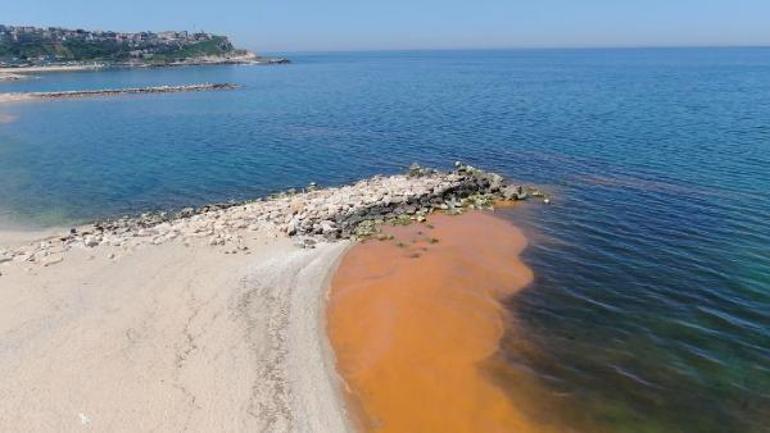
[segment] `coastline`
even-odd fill
[[[34,74],[61,73],[100,71],[114,69],[142,69],[169,68],[191,66],[241,65],[250,65],[265,66],[290,64],[291,60],[284,57],[273,57],[250,55],[243,56],[223,57],[204,57],[161,64],[141,63],[92,63],[57,65],[4,67],[0,67],[0,83],[18,81],[34,77]]]
[[[272,198],[184,210],[175,215],[151,214],[84,225],[41,239],[34,232],[16,240],[0,245],[0,295],[6,301],[0,305],[0,395],[9,396],[0,401],[0,430],[75,432],[87,427],[114,432],[165,430],[216,433],[236,430],[352,432],[334,353],[326,335],[325,309],[330,282],[344,254],[355,241],[379,235],[378,226],[387,221],[400,224],[423,220],[433,209],[456,213],[489,205],[494,199],[521,194],[521,187],[509,185],[497,175],[459,164],[454,172],[445,173],[414,167],[408,175],[370,178],[348,186],[280,194]]]

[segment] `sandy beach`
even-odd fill
[[[178,241],[133,252],[110,246],[67,252],[66,264],[32,267],[20,261],[2,266],[0,316],[0,432],[74,432],[87,430],[117,432],[229,432],[246,431],[301,432],[305,431],[348,432],[321,326],[324,287],[347,243],[319,244],[315,249],[299,249],[290,240],[257,234],[243,242],[249,254],[227,254],[202,240],[187,246]]]

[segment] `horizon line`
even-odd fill
[[[770,44],[734,44],[719,45],[715,44],[706,44],[702,45],[639,45],[617,46],[610,45],[584,46],[522,46],[500,47],[470,47],[408,48],[361,48],[339,49],[292,49],[282,50],[268,49],[259,51],[267,53],[283,53],[292,54],[315,53],[319,54],[328,53],[354,53],[377,52],[416,52],[439,51],[532,51],[563,50],[567,51],[596,50],[624,50],[687,49],[770,49]]]

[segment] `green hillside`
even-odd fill
[[[235,49],[227,37],[200,33],[195,34],[168,32],[158,34],[147,32],[141,33],[88,32],[81,30],[47,29],[24,28],[0,26],[0,60],[4,63],[102,62],[128,62],[165,63],[188,60],[206,56],[221,56],[243,54],[245,51]]]

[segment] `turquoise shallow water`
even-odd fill
[[[234,92],[169,95],[31,103],[0,107],[0,222],[45,225],[262,195],[275,190],[310,183],[337,184],[378,173],[398,172],[412,161],[445,168],[458,159],[541,185],[555,195],[552,206],[529,205],[503,214],[525,229],[532,243],[524,257],[537,274],[533,287],[507,302],[526,338],[525,351],[519,336],[509,335],[500,357],[549,390],[529,410],[532,416],[576,432],[770,432],[770,403],[770,49],[653,49],[368,53],[295,55],[295,64],[283,67],[212,67],[47,75],[35,80],[0,85],[0,91],[100,88],[229,81],[244,85]]]

